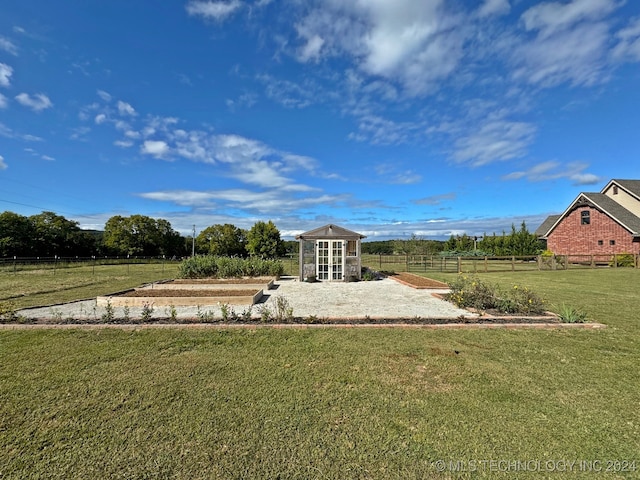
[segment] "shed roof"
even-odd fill
[[[353,240],[366,238],[366,236],[333,224],[328,224],[318,228],[298,235],[294,238],[303,240],[312,239],[342,239]]]

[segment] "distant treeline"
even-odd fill
[[[251,229],[245,230],[230,224],[216,224],[204,228],[195,239],[175,231],[167,220],[157,219],[142,215],[122,216],[113,216],[106,222],[104,231],[81,230],[78,223],[51,212],[44,212],[29,217],[6,211],[0,214],[0,257],[17,257],[120,256],[152,256],[183,257],[192,253],[225,256],[255,256],[267,258],[296,254],[298,250],[298,241],[283,241],[277,228],[273,222],[256,222]],[[406,240],[371,241],[362,243],[362,254],[457,255],[536,255],[545,248],[534,234],[529,233],[524,222],[518,231],[513,225],[510,233],[495,234],[476,237],[465,235],[452,236],[446,241],[424,239],[414,235]]]

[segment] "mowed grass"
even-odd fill
[[[16,308],[44,306],[95,297],[136,287],[146,283],[176,277],[179,263],[174,262],[167,263],[104,265],[91,265],[73,266],[64,268],[49,266],[42,268],[13,271],[10,267],[0,270],[0,302],[9,302]]]
[[[601,330],[570,330],[274,329],[219,330],[199,329],[0,330],[0,478],[540,478],[594,478],[588,464],[603,478],[638,478],[640,474],[640,336],[638,325],[640,271],[628,269],[602,270],[482,275],[482,279],[509,286],[514,284],[532,286],[552,305],[567,303],[586,310],[590,319],[609,325]],[[579,461],[569,469],[563,462]]]

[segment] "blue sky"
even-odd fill
[[[426,238],[445,238],[452,234],[499,233],[524,220],[533,231],[549,213],[561,213],[580,191],[599,191],[610,178],[640,178],[640,3],[630,0],[514,1],[388,0],[165,0],[67,0],[63,2],[9,0],[0,7],[0,208],[29,216],[48,209],[80,223],[83,228],[101,228],[110,216],[140,214],[169,220],[183,234],[222,222],[249,229],[258,220],[273,220],[285,238],[333,222],[362,233],[372,239],[401,238],[414,234]]]

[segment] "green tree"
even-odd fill
[[[32,238],[33,254],[41,256],[51,256],[55,255],[64,256],[79,255],[81,256],[90,254],[95,249],[95,243],[92,236],[79,228],[78,222],[69,220],[64,217],[48,211],[32,216],[28,219],[32,226]]]
[[[196,240],[196,248],[199,253],[203,253],[222,256],[245,256],[247,252],[246,246],[247,240],[247,232],[231,224],[217,224],[208,227],[201,231]]]
[[[160,255],[182,255],[184,246],[184,241],[178,232],[173,229],[168,221],[162,219],[156,220],[150,217],[141,215],[133,215],[129,217],[118,216],[110,218],[105,224],[104,239],[104,245],[112,254],[125,255],[155,256]]]
[[[264,258],[277,258],[282,252],[282,242],[279,231],[273,222],[270,220],[267,222],[257,221],[247,234],[247,243],[246,247],[248,252],[252,255]]]
[[[33,226],[27,217],[9,211],[5,211],[0,216],[0,257],[21,256],[27,256],[32,254],[32,246]]]

